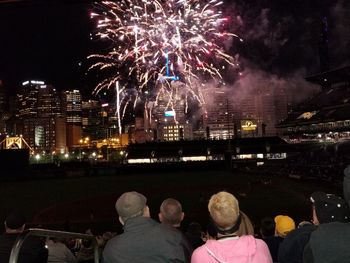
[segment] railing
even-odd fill
[[[23,243],[28,236],[50,237],[63,238],[77,239],[92,240],[94,249],[94,262],[97,263],[99,262],[99,258],[98,245],[95,237],[92,235],[78,233],[61,231],[50,230],[44,229],[32,228],[25,231],[18,236],[12,248],[12,250],[10,256],[9,263],[17,263],[19,253]]]

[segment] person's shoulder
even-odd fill
[[[336,222],[330,222],[332,223],[320,224],[317,228],[313,233],[313,236],[320,236],[324,235],[327,236],[332,234],[339,235],[345,235],[350,232],[350,223]]]
[[[252,235],[244,235],[240,237],[239,236],[239,241],[244,242],[253,242],[266,244],[264,240],[259,238],[257,238]]]
[[[316,228],[317,230],[317,226],[310,224],[311,225],[306,225],[295,229],[290,232],[285,238],[285,240],[295,239],[302,238],[304,236],[309,236]]]
[[[165,224],[159,224],[154,226],[160,231],[164,233],[167,233],[173,235],[182,235],[182,232],[176,228],[172,226]]]
[[[267,245],[266,243],[263,239],[257,238],[254,237],[254,236],[248,235],[250,236],[246,236],[244,237],[249,237],[250,240],[254,240],[257,245],[257,247],[266,247],[267,249]]]
[[[201,263],[206,261],[207,256],[208,254],[208,250],[207,252],[206,246],[209,244],[207,243],[200,246],[194,250],[191,256],[191,262],[193,263],[201,262]]]
[[[191,255],[196,255],[194,256],[200,255],[205,252],[206,254],[207,248],[213,247],[213,246],[215,247],[214,243],[218,241],[214,240],[207,240],[206,243],[205,243],[202,245],[193,250],[193,254]]]
[[[239,238],[239,242],[243,242],[247,244],[249,247],[253,247],[256,246],[256,249],[259,250],[268,250],[268,247],[266,243],[263,239],[257,238],[251,235],[244,235]]]
[[[105,246],[104,249],[105,250],[107,250],[111,248],[116,246],[116,245],[123,237],[122,238],[123,234],[118,234],[120,235],[117,235],[107,241]]]

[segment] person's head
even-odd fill
[[[274,236],[275,234],[275,229],[276,225],[274,219],[270,217],[266,217],[261,220],[260,228],[260,232],[262,236],[263,237],[267,237]]]
[[[163,201],[160,207],[159,219],[162,223],[174,226],[175,227],[179,227],[184,217],[184,212],[182,211],[182,207],[180,202],[175,199],[171,198],[168,198]]]
[[[145,196],[137,192],[133,191],[131,192],[126,192],[121,195],[116,202],[115,206],[119,217],[120,222],[123,224],[129,219],[142,216],[146,217],[150,217],[149,209],[147,205],[147,200]]]
[[[305,226],[307,226],[314,225],[309,221],[302,221],[298,224],[297,228],[301,228]]]
[[[332,194],[327,194],[323,192],[313,192],[310,198],[312,205],[312,211],[313,223],[316,225],[333,222],[349,222],[350,216],[350,212],[348,207],[346,203],[342,198]]]
[[[24,215],[21,212],[17,211],[12,211],[7,214],[4,224],[5,226],[5,231],[8,233],[19,233],[23,232],[25,228],[25,224],[26,220]]]
[[[209,201],[208,206],[209,213],[211,218],[218,229],[218,234],[230,234],[235,233],[239,229],[240,221],[240,211],[238,201],[232,194],[224,191],[212,195]]]
[[[290,217],[286,215],[279,215],[274,218],[275,224],[275,234],[281,237],[285,238],[288,233],[295,229],[295,224],[294,220]]]

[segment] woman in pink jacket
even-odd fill
[[[250,235],[247,235],[239,237],[237,234],[241,221],[240,211],[237,199],[232,194],[223,191],[213,195],[210,200],[208,206],[210,217],[216,227],[218,233],[216,240],[209,240],[203,245],[195,250],[192,255],[191,263],[272,263],[272,259],[268,248],[263,240],[257,239]]]

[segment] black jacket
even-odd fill
[[[124,233],[113,238],[107,243],[103,253],[103,263],[143,263],[150,262],[154,263],[179,262],[189,262],[191,256],[192,250],[188,245],[188,243],[181,232],[174,228],[157,222],[150,218],[144,217],[138,217],[127,220],[124,226]]]
[[[309,244],[304,248],[303,262],[308,263],[346,263],[350,262],[350,223],[332,222],[334,223],[323,224],[319,225],[317,229],[311,234]],[[343,185],[344,197],[348,205],[350,206],[350,165],[348,165],[344,171],[344,178]]]
[[[278,257],[278,263],[303,263],[303,253],[304,249],[308,242],[311,234],[317,227],[313,225],[305,225],[290,232],[279,246]]]
[[[303,262],[308,263],[350,263],[350,223],[331,222],[331,223],[323,224],[319,225],[315,231],[311,235],[310,240],[308,244],[305,248],[304,253]]]
[[[45,242],[41,239],[37,237],[30,236],[25,239],[20,250],[18,259],[17,263],[46,263],[48,258],[48,251],[45,247]],[[0,236],[0,262],[2,263],[9,262],[10,254],[14,243],[19,234],[9,234],[5,233]]]

